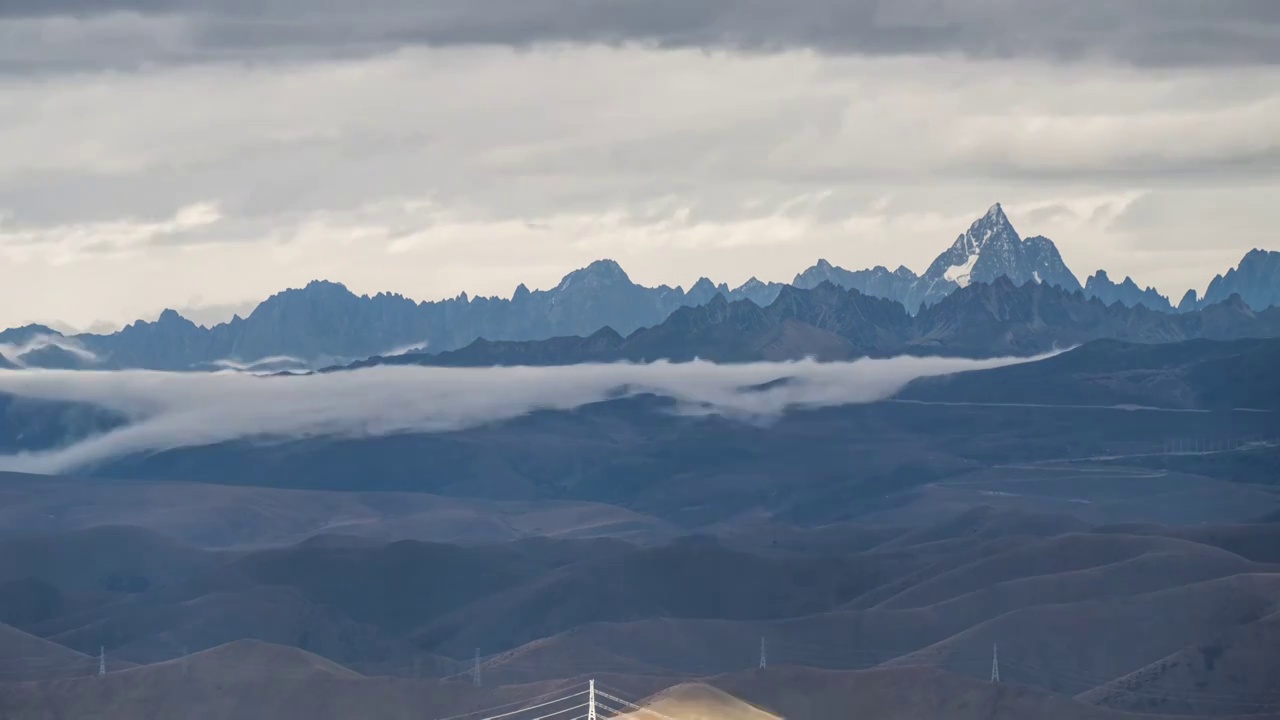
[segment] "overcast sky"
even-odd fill
[[[341,281],[357,292],[397,291],[419,299],[510,293],[518,283],[549,288],[566,272],[601,257],[616,258],[637,282],[688,285],[703,275],[735,285],[751,276],[785,282],[820,257],[849,268],[905,264],[919,272],[993,202],[1000,201],[1023,235],[1049,235],[1081,279],[1101,267],[1177,297],[1234,264],[1251,247],[1280,248],[1280,1],[1254,0],[365,0],[0,0],[0,325],[51,320],[77,327],[155,317],[163,307],[194,308],[197,319],[215,321],[278,290],[319,278]]]

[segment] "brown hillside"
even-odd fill
[[[711,680],[714,685],[737,697],[791,720],[860,717],[888,720],[918,720],[922,718],[945,718],[949,720],[1135,720],[1154,716],[1136,715],[1090,705],[1030,688],[1009,684],[994,684],[932,669],[916,668],[854,672],[837,672],[807,669],[779,668]]]
[[[883,609],[901,609],[928,606],[1001,583],[1026,578],[1050,576],[1106,566],[1151,553],[1162,553],[1171,555],[1218,556],[1218,562],[1232,563],[1241,559],[1224,551],[1176,539],[1153,537],[1085,534],[1068,534],[1022,544],[1015,548],[954,569],[908,589],[876,606]]]
[[[1179,650],[1187,642],[1209,642],[1225,632],[1263,618],[1280,608],[1280,573],[1236,576],[1143,595],[1100,601],[1034,607],[1015,611],[977,626],[930,647],[886,663],[888,667],[935,666],[983,678],[990,670],[992,645],[999,644],[1003,679],[1074,696],[1156,662]]]
[[[0,683],[82,676],[96,672],[98,668],[98,659],[28,634],[6,625],[0,625]]]
[[[1078,700],[1117,709],[1179,715],[1187,714],[1216,715],[1274,712],[1280,713],[1280,614],[1272,614],[1256,622],[1231,630],[1208,642],[1196,644],[1126,676],[1078,696]]]
[[[365,677],[318,657],[296,649],[245,640],[186,658],[95,677],[37,683],[0,684],[0,716],[10,720],[93,717],[103,720],[134,720],[139,717],[197,720],[344,720],[351,718],[374,718],[390,720],[420,720],[425,716],[442,717],[514,702],[517,709],[528,699],[563,685],[476,689],[468,683]]]
[[[901,564],[876,556],[813,556],[779,559],[730,550],[713,541],[689,540],[658,548],[646,548],[617,557],[571,565],[463,608],[437,620],[417,635],[424,645],[458,657],[474,646],[499,647],[527,642],[592,622],[622,621],[650,617],[750,620],[803,616],[830,610],[901,572]]]
[[[422,493],[372,493],[282,489],[181,482],[84,479],[0,473],[0,536],[37,533],[58,534],[108,525],[126,525],[149,530],[197,547],[238,548],[293,544],[320,533],[336,533],[387,541],[408,539],[452,543],[489,543],[534,536],[569,538],[618,537],[637,542],[658,542],[678,535],[677,530],[657,519],[611,505],[588,502],[550,501],[526,502],[444,497]]]

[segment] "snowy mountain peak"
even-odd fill
[[[1001,205],[997,202],[980,218],[972,223],[968,230],[957,239],[950,250],[944,256],[948,262],[941,269],[942,278],[961,287],[967,286],[974,280],[973,275],[979,261],[989,247],[1000,257],[992,258],[997,263],[1004,266],[1012,266],[1009,256],[1015,254],[1022,241],[1005,214]],[[931,275],[936,268],[930,267]]]
[[[970,225],[966,232],[958,236],[950,248],[939,256],[922,276],[908,299],[910,306],[934,303],[956,288],[978,282],[991,283],[1004,276],[1018,286],[1029,282],[1045,283],[1073,291],[1082,289],[1079,282],[1066,266],[1051,240],[1038,236],[1022,240],[1000,204],[996,203]]]
[[[1004,238],[1020,241],[1020,237],[1005,213],[1001,205],[997,202],[980,218],[973,223],[962,238],[966,239],[973,248],[979,251],[994,238]]]

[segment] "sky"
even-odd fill
[[[92,0],[0,0],[0,327],[36,321],[102,330],[173,307],[204,323],[222,320],[279,290],[329,278],[364,294],[389,290],[427,301],[460,294],[509,296],[519,283],[542,289],[596,258],[615,258],[637,283],[689,285],[701,275],[736,286],[750,277],[785,282],[820,258],[851,269],[904,264],[919,271],[998,200],[1022,235],[1049,235],[1080,279],[1101,268],[1177,297],[1237,263],[1249,248],[1280,248],[1280,4],[1272,0],[481,0]]]

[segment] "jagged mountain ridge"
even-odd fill
[[[591,362],[678,360],[704,359],[719,362],[743,362],[757,360],[784,360],[811,355],[827,361],[882,354],[883,348],[901,346],[908,339],[913,320],[899,303],[846,290],[825,282],[808,291],[785,285],[774,302],[763,308],[748,299],[729,301],[719,294],[703,306],[677,309],[663,324],[638,330],[626,337],[607,327],[587,337],[562,337],[539,341],[478,341],[458,350],[434,354],[409,354],[387,358],[374,358],[354,364],[352,368],[391,364],[463,366],[504,365],[552,365]]]
[[[796,275],[791,285],[801,289],[812,289],[825,282],[847,289],[855,289],[864,294],[889,299],[909,307],[908,300],[913,288],[919,280],[919,276],[904,266],[899,266],[895,271],[889,271],[885,266],[877,266],[868,270],[852,271],[833,265],[825,259],[820,259],[815,265]]]
[[[1168,297],[1161,294],[1153,287],[1142,289],[1127,275],[1119,285],[1111,280],[1106,271],[1101,269],[1087,279],[1084,290],[1087,296],[1096,297],[1108,305],[1119,302],[1131,308],[1140,305],[1163,312],[1171,312],[1175,310]]]
[[[1065,264],[1052,241],[1042,236],[1021,239],[998,202],[958,237],[950,248],[936,258],[907,294],[904,303],[909,308],[933,305],[956,290],[974,283],[990,283],[1001,277],[1007,277],[1017,285],[1033,282],[1058,286],[1070,291],[1082,289],[1079,282]]]
[[[34,325],[0,332],[0,367],[89,368],[145,368],[167,370],[211,370],[229,367],[265,372],[333,366],[416,348],[439,352],[462,348],[478,339],[520,341],[590,336],[606,326],[624,336],[639,328],[657,326],[678,309],[703,306],[719,295],[731,302],[745,299],[762,308],[771,305],[787,285],[752,278],[734,290],[703,277],[689,288],[636,285],[615,261],[602,260],[568,274],[554,289],[531,291],[522,283],[509,298],[467,296],[432,302],[417,302],[396,293],[358,296],[341,284],[320,280],[270,296],[249,315],[207,329],[168,309],[154,322],[138,321],[113,334],[87,334],[65,337],[49,327]],[[902,304],[910,315],[936,304],[963,286],[1009,277],[1016,287],[1033,281],[1074,291],[1082,289],[1051,241],[1040,236],[1021,239],[998,203],[965,232],[919,276],[906,267],[848,271],[823,259],[794,277],[793,286],[812,290],[824,282]],[[1253,251],[1235,269],[1215,279],[1203,301],[1191,290],[1177,308],[1186,313],[1224,302],[1237,293],[1255,310],[1272,306],[1280,299],[1280,253]],[[1101,270],[1084,286],[1084,296],[1171,313],[1171,303],[1152,288],[1141,290],[1128,278],[1118,286]]]
[[[1280,305],[1280,252],[1255,249],[1244,256],[1237,268],[1230,269],[1223,275],[1217,275],[1209,285],[1204,298],[1197,303],[1197,308],[1220,302],[1231,295],[1239,295],[1251,308],[1262,309]]]
[[[1280,337],[1280,307],[1256,313],[1237,296],[1188,314],[1163,313],[1143,306],[1108,305],[1083,293],[1032,281],[1018,286],[1003,275],[991,283],[971,283],[913,317],[898,303],[823,283],[810,290],[786,286],[772,305],[763,308],[747,300],[728,302],[720,295],[704,306],[678,309],[663,324],[624,336],[607,328],[586,338],[564,337],[541,341],[479,341],[457,351],[370,359],[350,367],[396,364],[449,366],[556,365],[596,362],[706,359],[718,362],[779,361],[812,357],[826,361],[905,354],[975,357],[1026,356],[1064,349],[1102,338],[1153,344],[1198,339],[1225,340],[1254,337]]]
[[[97,367],[179,370],[231,367],[322,366],[418,347],[449,349],[463,346],[480,337],[525,339],[589,333],[609,325],[627,332],[658,324],[680,307],[704,304],[717,296],[751,300],[763,304],[771,303],[783,285],[752,280],[734,290],[703,277],[687,291],[679,287],[646,287],[632,282],[623,269],[613,260],[601,260],[566,275],[554,289],[531,291],[522,283],[510,298],[461,296],[437,302],[416,302],[396,293],[358,296],[339,283],[315,280],[303,288],[282,291],[265,300],[250,314],[210,328],[199,326],[172,310],[165,310],[156,321],[138,321],[110,335],[83,334],[66,338],[47,328],[24,329],[15,339],[40,335],[97,357]],[[37,367],[50,366],[25,353],[22,364]]]

